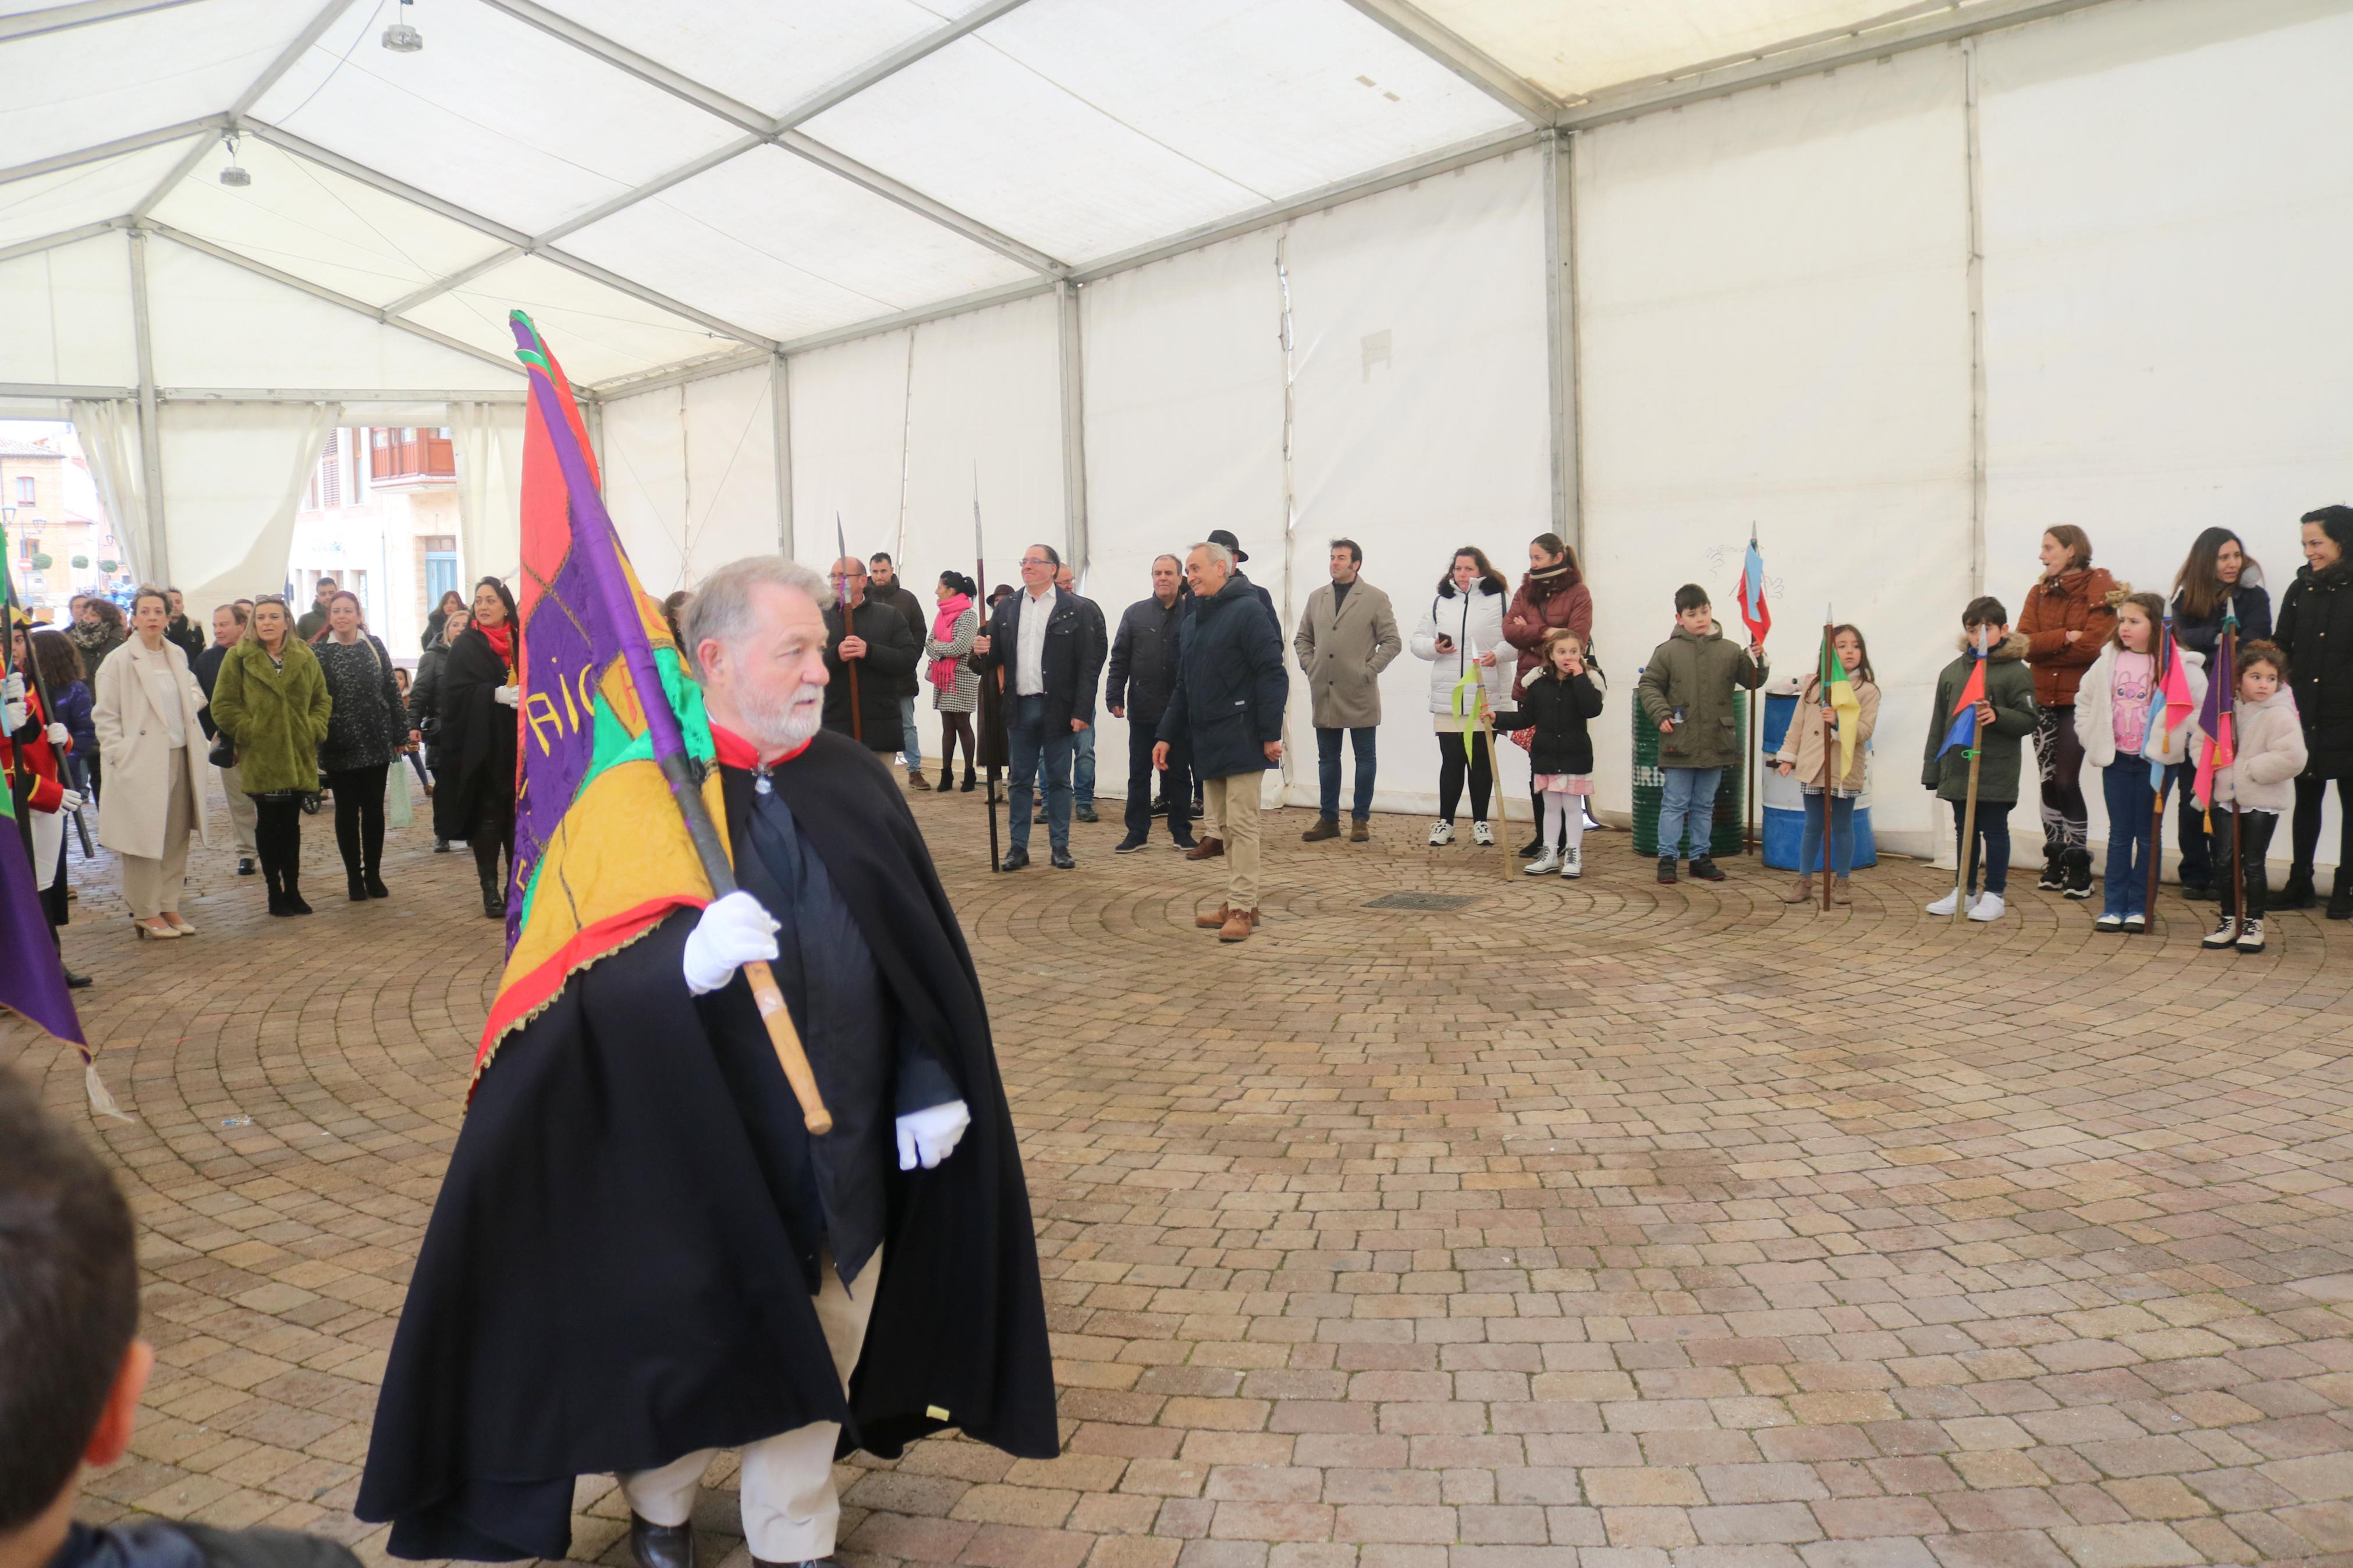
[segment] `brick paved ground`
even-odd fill
[[[1619,834],[1596,837],[1584,883],[1504,881],[1493,857],[1419,847],[1419,825],[1381,817],[1374,846],[1299,845],[1300,813],[1269,819],[1268,924],[1238,951],[1191,929],[1217,874],[1165,850],[1113,860],[1114,826],[1078,828],[1079,871],[987,875],[978,796],[914,797],[979,955],[1030,1174],[1062,1386],[1066,1457],[1025,1463],[956,1439],[847,1468],[846,1557],[997,1568],[2074,1568],[2353,1559],[2353,1163],[2347,1158],[2353,928],[2295,913],[2263,956],[2203,955],[2179,903],[2149,939],[2094,938],[2087,908],[2023,889],[2001,925],[1955,931],[1919,913],[1936,874],[1900,861],[1857,879],[1855,904],[1831,916],[1776,903],[1779,875],[1661,890]],[[67,940],[110,1081],[142,1121],[91,1125],[123,1171],[145,1228],[147,1331],[162,1352],[132,1458],[91,1483],[87,1509],[309,1526],[381,1548],[347,1513],[401,1289],[450,1146],[497,951],[463,856],[423,855],[422,827],[397,837],[389,903],[344,904],[324,823],[310,826],[315,920],[273,922],[219,853],[198,853],[197,940],[135,945],[110,893],[94,887]],[[576,1554],[626,1563],[619,1499],[596,1479],[581,1483]],[[72,1061],[0,1025],[0,1057],[44,1072],[50,1101],[79,1113]],[[725,1458],[705,1511],[710,1562],[744,1563]],[[1459,913],[1372,911],[1365,901],[1400,889],[1476,895]]]

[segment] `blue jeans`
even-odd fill
[[[1013,696],[1006,706],[1010,774],[1008,813],[1012,847],[1026,849],[1030,833],[1035,784],[1042,758],[1045,774],[1044,790],[1050,845],[1057,849],[1067,849],[1071,812],[1071,774],[1075,736],[1065,725],[1058,733],[1049,732],[1045,696]]]
[[[1949,802],[1954,816],[1957,852],[1966,856],[1966,886],[1973,893],[1977,890],[1979,845],[1983,848],[1984,891],[1999,896],[2004,894],[2010,852],[2009,816],[2016,802],[1978,803],[1974,825],[1977,844],[1960,847],[1961,827],[1966,816],[1966,802]]]
[[[1377,771],[1377,727],[1339,729],[1317,727],[1316,732],[1319,758],[1320,815],[1325,820],[1337,820],[1340,792],[1342,739],[1344,732],[1351,742],[1355,762],[1355,784],[1352,816],[1356,822],[1369,821]]]
[[[2119,753],[2102,773],[2103,791],[2109,819],[2104,895],[2104,915],[2147,915],[2147,886],[2153,845],[2154,795],[2150,787],[2151,763],[2145,758]]]
[[[922,769],[922,742],[916,721],[916,696],[906,695],[900,698],[900,713],[902,729],[902,753],[906,768],[912,773]]]
[[[1095,747],[1096,726],[1091,722],[1086,730],[1074,733],[1073,797],[1076,804],[1092,807],[1095,798],[1096,753]]]
[[[1658,832],[1658,853],[1661,858],[1676,858],[1682,854],[1688,823],[1694,845],[1691,858],[1694,860],[1709,857],[1715,805],[1724,769],[1667,767],[1662,770],[1664,781]]]
[[[1825,823],[1824,803],[1829,802],[1828,821],[1831,841],[1830,874],[1841,878],[1851,875],[1854,850],[1853,815],[1855,801],[1853,796],[1833,796],[1808,790],[1803,796],[1804,816],[1799,868],[1800,875],[1810,875],[1821,868],[1822,843]]]

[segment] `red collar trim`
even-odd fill
[[[710,727],[714,744],[715,760],[721,766],[755,772],[762,764],[756,749],[751,742],[713,722]],[[768,766],[773,767],[793,760],[806,751],[809,742],[806,742],[779,757]]]

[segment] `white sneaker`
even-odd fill
[[[1568,847],[1562,851],[1560,858],[1560,874],[1567,879],[1580,879],[1582,867],[1581,847]]]
[[[1979,897],[1968,910],[1968,919],[1978,922],[1989,922],[2000,919],[2005,909],[2003,896],[1987,891]]]
[[[2232,912],[2224,911],[2219,915],[2215,927],[2201,942],[2201,947],[2210,950],[2219,950],[2231,947],[2237,942],[2239,920]]]
[[[1561,864],[1560,856],[1556,850],[1547,847],[1537,858],[1524,868],[1524,874],[1530,876],[1548,875],[1557,871]]]
[[[1427,842],[1431,847],[1442,847],[1451,843],[1455,835],[1451,822],[1441,820],[1433,826]]]
[[[1473,844],[1482,847],[1492,847],[1495,841],[1490,825],[1483,820],[1474,821],[1472,827]]]
[[[1935,916],[1950,917],[1955,911],[1959,896],[1957,889],[1947,892],[1939,900],[1926,906],[1926,912]],[[1969,900],[1971,906],[1977,900],[1973,898]]]
[[[2264,950],[2264,922],[2263,917],[2249,917],[2242,924],[2236,942],[2238,951],[2244,953],[2259,953]]]
[[[2123,924],[2125,934],[2145,934],[2147,928],[2147,916],[2141,913],[2134,913],[2124,916]]]

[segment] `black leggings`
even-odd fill
[[[477,864],[478,872],[484,880],[496,880],[499,873],[499,856],[504,850],[510,873],[512,868],[513,799],[501,791],[491,791],[491,798],[483,803],[467,837]]]
[[[1462,734],[1440,731],[1438,737],[1442,756],[1440,786],[1440,817],[1452,823],[1462,791],[1466,764]],[[1472,818],[1478,821],[1486,821],[1493,780],[1485,732],[1473,732],[1468,767]]]
[[[267,883],[272,889],[292,889],[299,887],[301,808],[299,795],[279,798],[259,795],[250,796],[258,814],[254,833],[256,850]]]
[[[2311,872],[2320,836],[2324,803],[2331,780],[2300,775],[2294,780],[2295,802],[2292,827],[2292,849],[2294,868],[2308,876]],[[2338,797],[2340,826],[2337,863],[2340,884],[2353,877],[2353,778],[2335,779]]]
[[[2087,849],[2087,805],[2080,784],[2085,753],[2075,723],[2075,708],[2072,705],[2039,708],[2036,738],[2041,785],[2040,800],[2046,858],[2054,858],[2064,849]]]
[[[957,742],[961,739],[965,753],[966,772],[970,773],[976,765],[976,740],[971,713],[942,710],[939,713],[943,728],[943,777],[952,773]]]
[[[325,776],[333,797],[335,836],[347,875],[353,877],[375,873],[380,868],[384,841],[385,788],[389,763],[330,772]]]
[[[2238,817],[2239,853],[2243,868],[2244,909],[2237,911],[2247,918],[2261,919],[2265,915],[2267,901],[2266,854],[2279,819],[2274,813],[2250,810]],[[2232,815],[2218,806],[2214,818],[2215,888],[2225,910],[2232,910]]]

